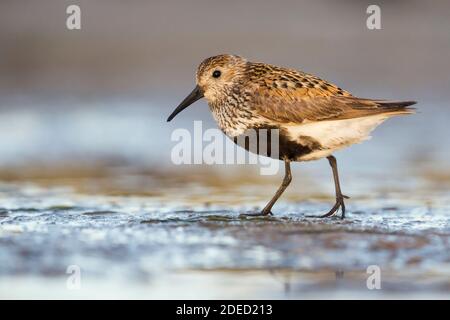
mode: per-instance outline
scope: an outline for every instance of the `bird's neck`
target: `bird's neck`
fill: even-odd
[[[220,129],[226,134],[231,137],[235,137],[245,132],[247,129],[252,128],[257,121],[257,116],[248,108],[247,103],[243,95],[238,93],[237,90],[230,89],[230,93],[226,95],[225,94],[223,99],[219,99],[209,103],[210,110]]]

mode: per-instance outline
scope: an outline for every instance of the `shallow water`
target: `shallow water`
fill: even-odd
[[[274,209],[274,216],[268,218],[246,217],[240,215],[263,205],[277,185],[278,178],[259,178],[249,182],[242,173],[218,183],[213,175],[200,169],[174,177],[160,173],[131,173],[81,179],[40,179],[5,183],[1,185],[0,236],[0,298],[296,298],[396,298],[450,298],[450,198],[446,182],[436,182],[432,175],[415,176],[404,189],[396,190],[394,183],[373,183],[371,195],[366,194],[364,181],[372,181],[363,176],[346,176],[352,199],[347,200],[348,212],[345,221],[339,218],[323,219],[306,217],[325,213],[333,203],[332,192],[328,195],[311,185],[307,186],[311,193],[299,194],[295,191],[302,182],[296,183]],[[381,271],[381,290],[368,290],[366,283],[368,277],[367,268],[372,265],[379,266]],[[66,283],[70,275],[65,272],[71,264],[81,269],[81,289],[69,290]],[[248,181],[243,187],[235,188],[240,180]],[[154,191],[138,195],[138,189]]]

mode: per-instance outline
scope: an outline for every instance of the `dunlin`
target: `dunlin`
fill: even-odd
[[[171,121],[177,114],[199,99],[205,97],[212,113],[220,128],[226,135],[233,139],[243,134],[249,129],[277,129],[279,134],[279,146],[278,159],[283,160],[285,164],[285,175],[282,183],[274,196],[258,215],[270,215],[272,207],[292,180],[290,162],[295,161],[306,161],[327,158],[332,169],[335,187],[336,202],[330,211],[320,217],[330,217],[341,208],[343,219],[345,215],[344,198],[348,198],[341,191],[336,159],[332,154],[336,151],[369,138],[370,132],[385,120],[393,116],[410,114],[415,111],[407,106],[415,105],[415,101],[393,101],[359,98],[331,83],[310,74],[295,70],[262,63],[251,62],[239,56],[226,54],[207,58],[198,67],[196,77],[197,85],[173,112],[166,121]]]

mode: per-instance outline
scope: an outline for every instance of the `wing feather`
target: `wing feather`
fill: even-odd
[[[302,96],[295,94],[259,94],[254,97],[251,106],[256,109],[259,114],[268,119],[284,123],[301,123],[311,121],[337,120],[363,117],[385,113],[396,114],[406,114],[413,113],[414,109],[409,107],[417,102],[411,101],[392,101],[367,99],[350,96]]]
[[[311,121],[320,121],[356,118],[380,114],[404,114],[413,113],[413,109],[408,107],[417,102],[411,101],[390,101],[359,98],[329,82],[307,73],[290,69],[259,63],[249,63],[250,76],[247,86],[248,91],[246,95],[250,101],[250,107],[267,119],[284,123],[301,123]]]

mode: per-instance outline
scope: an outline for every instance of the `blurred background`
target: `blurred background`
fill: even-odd
[[[368,1],[280,1],[229,1],[225,2],[195,1],[106,1],[10,1],[0,2],[0,163],[2,167],[57,163],[68,161],[90,164],[95,160],[126,164],[149,166],[154,162],[164,165],[171,147],[170,132],[176,127],[189,127],[193,119],[204,120],[209,127],[215,127],[205,101],[199,102],[170,124],[164,123],[167,116],[194,85],[195,68],[204,58],[221,53],[235,53],[252,60],[292,67],[316,74],[362,97],[418,100],[419,116],[389,121],[378,130],[373,143],[355,147],[351,156],[370,166],[383,160],[384,155],[372,160],[371,151],[378,143],[385,153],[398,153],[398,144],[407,145],[407,152],[387,156],[390,162],[415,153],[441,160],[448,156],[447,127],[450,63],[450,23],[448,16],[450,6],[447,1],[380,1],[382,30],[369,30],[366,26]],[[77,3],[82,9],[82,30],[67,30],[66,25],[66,6]]]
[[[257,166],[217,165],[174,166],[170,159],[172,131],[177,128],[193,130],[193,120],[203,120],[203,130],[216,127],[205,101],[199,101],[168,124],[166,118],[195,85],[195,69],[204,58],[221,53],[239,54],[249,59],[290,67],[312,73],[330,81],[360,97],[418,101],[416,115],[391,119],[375,130],[372,140],[337,153],[345,192],[354,200],[382,198],[377,204],[392,212],[404,201],[418,210],[406,210],[419,225],[412,225],[403,220],[394,225],[395,232],[431,229],[449,232],[448,217],[450,174],[448,163],[450,156],[450,61],[450,2],[443,0],[427,1],[411,0],[381,1],[234,1],[54,0],[1,0],[0,5],[0,180],[3,226],[0,230],[0,276],[4,276],[0,296],[5,297],[9,285],[19,288],[15,295],[20,297],[43,293],[37,289],[47,284],[47,276],[57,274],[76,257],[98,272],[110,259],[133,274],[153,274],[158,263],[164,268],[223,267],[242,267],[238,261],[247,262],[246,268],[276,266],[298,270],[362,268],[357,261],[372,262],[364,247],[346,252],[337,267],[335,250],[325,262],[313,255],[323,251],[310,249],[312,264],[279,258],[289,242],[249,248],[244,258],[235,251],[200,251],[210,239],[217,239],[219,245],[228,245],[227,239],[210,230],[198,229],[175,236],[165,229],[154,229],[155,239],[143,230],[134,237],[117,230],[115,217],[94,226],[89,220],[78,221],[76,217],[95,212],[121,211],[134,214],[137,220],[155,219],[150,213],[203,208],[242,208],[261,207],[274,192],[281,178],[260,176]],[[294,165],[294,182],[282,201],[293,204],[312,198],[322,202],[319,207],[305,207],[319,213],[330,206],[334,196],[330,170],[326,160]],[[448,243],[437,245],[430,240],[429,245],[391,265],[391,258],[383,261],[395,270],[417,255],[425,260],[437,256],[433,271],[449,272]],[[196,277],[186,277],[217,297],[235,297],[236,291],[222,291],[221,280],[203,283]],[[366,7],[375,3],[381,7],[381,30],[368,30]],[[73,3],[81,7],[81,30],[68,30],[66,8]],[[185,288],[176,280],[170,278],[153,288],[154,297],[174,297],[167,286],[178,284],[178,295]],[[437,220],[421,219],[431,204],[439,206],[442,216]],[[37,287],[19,286],[24,277],[37,274]],[[191,236],[204,234],[194,242],[200,249],[184,248]],[[56,232],[41,228],[55,223],[68,227]],[[62,221],[61,210],[75,210],[73,215]],[[133,289],[123,296],[138,296],[138,290]],[[380,244],[385,250],[398,250],[395,246]],[[165,241],[166,246],[156,247],[147,245]],[[136,267],[137,256],[148,257]],[[356,205],[349,210],[356,212],[366,210]],[[253,283],[248,285],[248,292],[257,292]],[[29,242],[43,244],[30,250]],[[36,220],[33,209],[43,216]],[[86,259],[85,251],[94,254]],[[117,278],[116,272],[106,278]],[[217,256],[230,258],[224,262]]]

